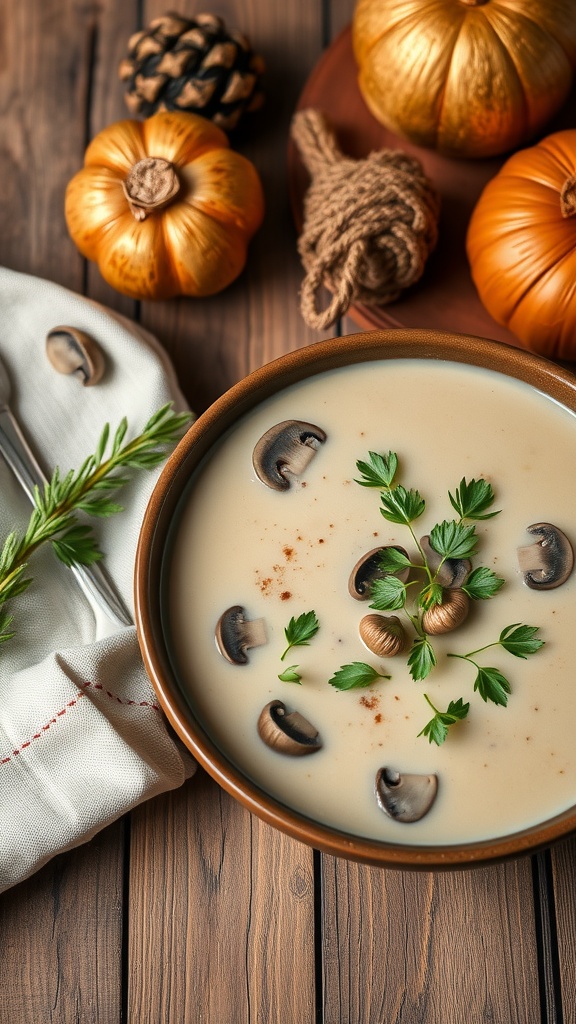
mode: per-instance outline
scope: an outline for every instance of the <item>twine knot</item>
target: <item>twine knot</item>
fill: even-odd
[[[440,200],[418,160],[400,151],[385,149],[373,152],[365,160],[356,160],[343,155],[323,114],[312,108],[295,113],[290,131],[312,180],[304,200],[304,226],[298,242],[298,251],[306,272],[300,295],[302,316],[310,327],[326,329],[346,312],[353,302],[382,305],[394,301],[406,287],[415,283],[422,275],[428,256],[437,243]],[[317,309],[317,292],[325,284],[334,295],[324,311]]]

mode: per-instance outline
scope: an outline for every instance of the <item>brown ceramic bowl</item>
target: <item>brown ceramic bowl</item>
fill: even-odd
[[[145,664],[168,720],[199,763],[224,788],[252,812],[289,835],[327,853],[375,865],[408,869],[456,868],[493,862],[535,851],[576,830],[576,804],[569,809],[531,827],[492,839],[442,845],[408,845],[400,841],[381,841],[329,826],[273,797],[249,779],[213,738],[195,713],[174,667],[171,651],[170,622],[166,592],[170,553],[169,538],[186,486],[200,464],[209,458],[214,445],[245,415],[281,390],[324,371],[373,360],[412,359],[472,364],[524,382],[576,413],[576,376],[535,355],[502,344],[473,337],[420,330],[393,330],[368,332],[319,343],[281,357],[249,375],[220,398],[194,423],[167,463],[152,496],[144,520],[137,554],[135,591],[138,634]]]

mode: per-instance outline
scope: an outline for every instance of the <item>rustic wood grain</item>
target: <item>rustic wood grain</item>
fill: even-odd
[[[0,1022],[9,1024],[122,1024],[122,978],[121,974],[123,865],[122,858],[124,823],[120,822],[105,830],[90,843],[70,853],[60,855],[34,876],[0,896]]]
[[[554,915],[556,927],[553,931],[553,940],[556,945],[555,951],[557,958],[557,979],[562,998],[563,1024],[576,1024],[576,844],[576,840],[570,840],[559,844],[552,849],[550,856],[552,870],[553,890],[551,897],[554,902]]]
[[[222,3],[217,7],[229,28],[240,27],[266,61],[265,106],[233,140],[233,146],[255,163],[264,187],[266,207],[265,222],[251,243],[246,270],[229,288],[215,297],[142,304],[142,322],[162,341],[171,356],[189,402],[198,413],[243,376],[269,360],[321,337],[305,327],[298,310],[298,294],[302,273],[296,251],[296,236],[288,201],[286,154],[290,118],[307,74],[321,52],[322,37],[321,3],[294,0],[289,4],[253,2]],[[166,8],[161,0],[145,4],[143,19],[146,24]],[[188,15],[205,8],[202,3],[189,2],[179,8]]]
[[[113,39],[125,35],[130,4],[116,5],[113,0],[81,5],[71,0],[10,0],[3,7],[0,101],[0,174],[2,182],[2,241],[0,258],[5,267],[42,276],[77,291],[102,297],[98,288],[84,288],[85,264],[68,237],[64,216],[64,195],[67,182],[80,167],[91,128],[91,109],[96,120],[103,120],[113,108],[119,109],[120,94],[110,65],[116,62]],[[87,846],[60,857],[34,877],[0,898],[0,958],[3,979],[0,988],[0,1021],[13,1024],[50,1021],[56,1024],[113,1024],[122,1018],[122,976],[124,823],[118,823]],[[109,303],[126,312],[121,300]]]
[[[528,858],[506,866],[436,875],[378,871],[323,858],[324,1024],[375,1024],[384,1020],[402,1024],[466,1024],[478,1021],[521,1024],[534,1024],[540,1017],[539,957],[534,910],[531,862]],[[344,0],[330,0],[330,35],[333,40],[351,21],[351,6]],[[357,321],[345,316],[340,326],[343,334],[358,331]]]
[[[314,1020],[314,896],[312,851],[275,832],[248,813],[201,774],[189,783],[185,792],[141,809],[133,816],[131,844],[129,1018],[139,1024],[176,1024],[187,1019],[209,1023],[271,1021],[295,1024]],[[283,353],[315,339],[300,320],[297,302],[301,274],[288,200],[285,152],[289,122],[301,84],[322,48],[320,5],[304,0],[292,0],[290,5],[254,3],[221,3],[218,9],[229,28],[241,28],[266,60],[266,106],[233,144],[256,165],[263,182],[266,201],[266,220],[251,245],[246,269],[232,286],[213,298],[142,304],[141,320],[162,342],[173,359],[183,390],[195,412],[202,412],[212,401],[248,372]],[[144,25],[165,9],[161,2],[144,4]],[[185,15],[204,8],[203,3],[182,5]]]
[[[312,857],[307,849],[286,840],[276,831],[258,821],[226,794],[201,770],[184,789],[144,805],[134,813],[130,883],[129,982],[130,1020],[142,1024],[188,1021],[221,1022],[279,1021],[296,1024],[314,1018],[314,942]]]
[[[85,59],[85,42],[93,16],[82,12],[72,0],[12,0],[3,8],[0,107],[2,186],[2,263],[12,269],[44,276],[76,290],[82,290],[82,261],[68,237],[63,216],[63,199],[65,184],[79,166],[85,139],[85,100],[89,85],[89,72]]]
[[[324,958],[324,1024],[380,1024],[383,1020],[403,1024],[465,1024],[488,1021],[498,1024],[535,1024],[540,1014],[530,860],[525,858],[505,866],[462,872],[426,874],[369,869],[325,857],[323,938]]]

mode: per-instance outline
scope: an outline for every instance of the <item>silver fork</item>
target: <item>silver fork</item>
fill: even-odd
[[[0,452],[33,503],[35,486],[43,487],[46,478],[9,406],[11,391],[10,379],[4,365],[0,359]],[[96,603],[112,621],[122,626],[132,625],[132,618],[102,568],[97,562],[90,566],[75,565],[71,569],[85,595],[92,606]]]

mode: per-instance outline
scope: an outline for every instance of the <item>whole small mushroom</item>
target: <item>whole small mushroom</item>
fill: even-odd
[[[442,597],[442,603],[433,605],[425,611],[422,620],[422,625],[425,632],[431,635],[440,635],[452,631],[464,622],[469,612],[470,600],[467,594],[462,589],[444,589]]]
[[[256,443],[253,453],[253,465],[258,478],[270,488],[282,491],[290,488],[291,478],[299,476],[306,468],[319,448],[326,440],[326,434],[320,427],[304,421],[296,420],[285,420],[271,427]]]
[[[287,713],[284,703],[279,700],[273,700],[266,705],[260,714],[258,722],[258,732],[264,743],[278,752],[294,756],[303,756],[314,752],[320,749],[322,745],[319,735],[318,730],[297,711]]]
[[[84,386],[92,386],[99,382],[103,375],[105,367],[105,360],[101,349],[94,339],[82,330],[69,326],[58,326],[51,329],[46,336],[46,354],[51,364],[59,373],[77,376]]]
[[[359,634],[367,649],[379,657],[392,657],[402,652],[406,646],[406,635],[400,619],[396,616],[386,616],[375,613],[365,615],[359,623]]]
[[[380,769],[377,774],[375,787],[378,804],[387,815],[396,820],[404,823],[408,823],[420,820],[429,811],[435,800],[437,794],[438,782],[436,775],[401,773],[387,766]]]
[[[537,590],[548,590],[561,586],[571,574],[574,564],[574,552],[569,540],[559,528],[549,523],[538,523],[527,527],[527,532],[537,539],[533,544],[518,548],[518,560],[524,581],[529,588]]]

